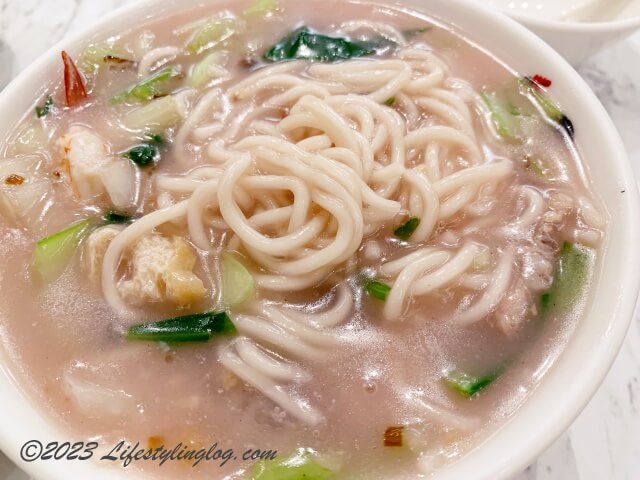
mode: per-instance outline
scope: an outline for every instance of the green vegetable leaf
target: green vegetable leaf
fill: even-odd
[[[43,105],[41,106],[36,106],[36,112],[37,118],[42,118],[44,117],[51,112],[55,105],[53,99],[51,95],[48,95]]]
[[[322,466],[314,460],[312,453],[308,450],[304,449],[300,449],[287,458],[261,461],[255,465],[251,476],[251,480],[328,480],[336,475],[332,471]]]
[[[147,138],[149,142],[160,146],[161,145],[165,144],[165,140],[161,135],[157,134],[151,134],[147,136]]]
[[[208,84],[212,79],[211,68],[220,62],[221,60],[220,52],[215,52],[205,57],[201,62],[200,62],[195,65],[191,71],[191,74],[189,78],[189,85],[194,88],[201,88]]]
[[[131,222],[132,218],[131,216],[127,214],[114,211],[109,211],[104,214],[103,219],[106,222],[110,224],[123,224]]]
[[[514,116],[511,112],[509,107],[499,100],[496,93],[482,92],[481,96],[490,111],[492,121],[498,133],[505,139],[518,139],[519,128]]]
[[[369,295],[379,300],[386,301],[391,291],[391,287],[385,283],[374,280],[368,280],[365,285],[365,287]]]
[[[33,265],[41,280],[47,282],[51,282],[61,275],[68,265],[74,255],[79,244],[95,224],[95,219],[87,219],[76,223],[63,230],[38,241],[35,248]]]
[[[384,102],[385,105],[390,107],[394,105],[396,100],[396,97],[391,97]]]
[[[190,54],[198,54],[211,49],[222,43],[235,34],[238,28],[238,23],[235,19],[229,18],[221,18],[206,23],[198,30],[197,30],[192,38],[188,43],[186,47]]]
[[[222,276],[222,301],[226,306],[235,307],[244,303],[254,294],[254,280],[251,274],[242,263],[239,262],[233,255],[228,252],[223,252],[220,259],[220,264]]]
[[[124,102],[141,102],[151,100],[162,93],[159,87],[164,83],[171,79],[175,78],[181,75],[180,69],[173,67],[167,67],[155,73],[144,79],[120,93],[114,96],[111,100],[111,104],[118,104]]]
[[[155,143],[147,143],[134,147],[122,155],[127,158],[140,167],[145,167],[157,163],[160,158],[160,153],[159,149]]]
[[[586,247],[578,246],[566,241],[562,246],[555,274],[553,283],[550,289],[541,296],[541,312],[543,315],[552,310],[565,311],[573,306],[580,296],[587,282],[588,282],[592,256]]]
[[[416,217],[411,217],[408,221],[398,227],[394,231],[394,235],[398,238],[405,241],[409,239],[420,225],[420,218]]]
[[[525,76],[520,83],[523,88],[525,94],[528,94],[531,99],[541,108],[544,113],[550,120],[558,125],[561,129],[565,131],[569,138],[573,139],[575,135],[575,130],[572,122],[562,111],[559,106],[552,101],[541,87],[531,79]]]
[[[183,113],[178,96],[174,95],[159,98],[152,101],[147,104],[125,114],[122,120],[123,124],[128,128],[136,130],[145,129],[163,130],[174,126],[178,123],[183,120]]]
[[[210,312],[206,313],[183,316],[158,322],[146,323],[130,327],[126,335],[128,340],[153,341],[161,341],[169,343],[208,342],[213,336],[230,335],[236,333],[236,328],[226,312]]]
[[[279,6],[278,0],[257,0],[255,3],[243,11],[242,17],[248,20],[254,18],[258,16],[265,16],[278,10]]]
[[[264,56],[266,60],[273,62],[296,59],[305,59],[314,61],[331,62],[376,54],[376,50],[372,45],[362,42],[354,42],[343,38],[333,37],[311,32],[307,27],[303,26],[286,36],[268,51]]]
[[[458,393],[468,398],[474,396],[487,387],[498,377],[499,373],[495,372],[487,375],[477,377],[461,372],[450,372],[444,379],[444,380],[448,386]]]

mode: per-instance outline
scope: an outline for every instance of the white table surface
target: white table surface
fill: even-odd
[[[640,480],[640,315],[637,314],[617,361],[596,395],[585,410],[566,433],[561,436],[541,457],[524,472],[512,480]],[[0,89],[14,76],[51,45],[69,33],[83,27],[111,10],[134,0],[0,0]],[[599,97],[611,115],[623,138],[636,174],[640,175],[640,33],[628,39],[588,60],[578,69]],[[29,478],[15,468],[0,452],[0,480],[25,480]]]

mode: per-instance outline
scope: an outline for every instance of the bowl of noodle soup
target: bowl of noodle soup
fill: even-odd
[[[10,414],[0,422],[0,448],[31,475],[42,479],[185,478],[185,462],[197,463],[196,452],[220,444],[220,454],[188,471],[188,478],[374,478],[506,479],[520,471],[569,426],[594,393],[620,348],[635,307],[640,277],[630,265],[638,264],[638,191],[623,146],[605,110],[577,73],[542,41],[513,21],[462,0],[407,1],[188,1],[151,0],[119,10],[47,52],[0,93],[0,233],[3,237],[0,282],[2,361],[0,397]],[[124,471],[121,462],[40,461],[21,446],[32,440],[98,442],[101,456],[122,440],[149,453],[178,445],[192,455],[179,462],[135,462]],[[277,458],[262,457],[260,450],[278,450]],[[231,448],[243,460],[223,458]]]

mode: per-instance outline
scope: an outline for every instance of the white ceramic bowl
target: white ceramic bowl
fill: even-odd
[[[471,39],[523,74],[540,73],[553,79],[552,93],[575,124],[577,141],[595,190],[601,196],[610,215],[610,224],[604,253],[600,256],[591,297],[579,326],[562,355],[548,372],[539,387],[511,419],[481,445],[437,476],[438,480],[504,480],[521,471],[570,425],[592,396],[607,373],[621,345],[632,317],[640,283],[640,230],[640,213],[637,186],[620,139],[605,110],[578,74],[555,52],[531,32],[505,16],[466,0],[402,0],[394,3],[425,10],[431,15],[454,25]],[[21,462],[19,448],[28,440],[54,441],[80,440],[63,431],[21,392],[19,382],[5,366],[0,372],[0,403],[4,413],[0,418],[0,448],[28,473],[40,480],[99,480],[132,479],[137,476],[132,470],[122,475],[97,462]],[[43,79],[61,77],[59,51],[64,49],[76,55],[80,44],[93,37],[110,35],[121,29],[140,24],[145,17],[166,13],[176,8],[174,0],[148,0],[108,15],[90,28],[56,45],[13,81],[0,95],[0,137],[4,137],[16,120],[33,107],[34,99],[44,90]],[[181,0],[180,9],[201,4],[202,0]]]
[[[557,14],[561,13],[562,4],[572,4],[569,0],[524,1],[502,0],[480,0],[483,2],[502,11],[524,25],[542,38],[574,65],[578,64],[588,57],[628,36],[640,28],[640,0],[631,0],[633,8],[629,8],[628,13],[607,20],[597,21],[596,17],[587,22],[581,21],[570,22],[552,19],[556,16],[550,10],[554,9]],[[544,14],[536,13],[535,9],[539,4],[547,9]],[[600,0],[607,3],[612,0]]]

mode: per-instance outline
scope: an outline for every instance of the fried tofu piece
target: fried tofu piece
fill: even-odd
[[[120,282],[118,286],[121,295],[128,301],[132,303],[159,302],[170,302],[180,306],[185,306],[201,299],[206,295],[206,289],[202,281],[193,271],[197,262],[197,256],[193,248],[183,238],[176,236],[168,237],[158,234],[150,234],[142,238],[135,244],[129,261],[131,268],[131,274],[129,278]]]

